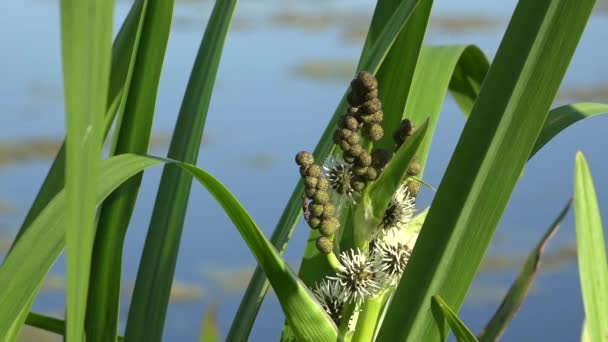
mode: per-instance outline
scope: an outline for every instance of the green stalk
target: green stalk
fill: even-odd
[[[384,295],[384,292],[365,301],[363,305],[361,313],[359,315],[352,342],[365,342],[372,341],[374,336],[377,320],[381,312]]]

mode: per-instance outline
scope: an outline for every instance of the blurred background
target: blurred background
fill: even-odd
[[[231,189],[269,237],[300,174],[292,159],[297,151],[313,149],[352,76],[376,2],[369,0],[242,0],[237,7],[221,63],[209,113],[198,164],[214,174]],[[62,140],[64,129],[58,2],[50,0],[27,0],[5,3],[0,18],[0,44],[2,48],[0,95],[3,108],[0,117],[0,261],[7,249],[31,203]],[[602,214],[608,218],[608,213],[608,160],[605,152],[608,117],[596,117],[577,124],[558,136],[530,161],[515,191],[479,274],[460,312],[462,319],[477,333],[495,311],[526,256],[572,194],[574,152],[584,150],[595,178]],[[220,330],[225,337],[256,262],[225,214],[201,186],[193,185],[165,330],[166,341],[195,341],[200,331],[200,321],[210,304],[217,303]],[[534,340],[579,340],[583,314],[577,270],[573,220],[571,212],[546,251],[539,275],[525,303],[504,336],[505,341]],[[211,0],[176,0],[172,30],[159,91],[151,153],[165,155],[193,60],[213,4]],[[430,44],[476,44],[492,59],[517,1],[436,0],[425,43]],[[608,0],[599,0],[554,105],[584,101],[608,102],[608,47],[604,42],[608,26]],[[122,329],[162,168],[157,168],[146,171],[125,246],[121,325]],[[452,98],[445,100],[424,178],[437,187],[465,122]],[[34,307],[35,311],[61,317],[64,310],[64,258],[60,259],[51,271]],[[276,297],[269,292],[251,336],[251,341],[271,341],[279,338],[283,319]],[[300,222],[287,249],[286,260],[297,269],[309,228]],[[119,27],[132,2],[120,0],[116,2],[115,28]],[[53,336],[29,329],[22,341],[53,341]],[[420,210],[431,204],[433,191],[424,189],[417,204]]]

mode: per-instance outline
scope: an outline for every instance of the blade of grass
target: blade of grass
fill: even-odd
[[[117,110],[122,98],[123,90],[135,52],[133,48],[136,44],[137,34],[142,11],[142,1],[136,1],[131,8],[116,37],[112,51],[112,60],[110,82],[108,89],[108,98],[104,129],[104,140],[110,130],[116,114]],[[12,244],[16,243],[25,230],[47,204],[64,186],[65,152],[65,141],[58,152],[41,187],[16,236]]]
[[[591,341],[605,341],[608,337],[608,267],[606,255],[606,248],[598,203],[591,173],[584,155],[579,151],[576,156],[574,180],[574,196],[577,245],[579,270],[586,323],[587,333]]]
[[[113,1],[92,0],[88,1],[61,0],[61,29],[67,133],[66,144],[66,172],[65,186],[67,194],[67,231],[66,235],[67,247],[67,308],[68,314],[66,339],[74,341],[84,340],[84,325],[91,257],[95,228],[94,230],[96,180],[100,160],[103,131],[103,119],[107,104],[111,52]]]
[[[145,154],[148,150],[160,77],[170,31],[174,1],[143,0],[143,10],[140,22],[140,35],[136,41],[134,67],[127,80],[127,91],[123,97],[123,110],[115,128],[115,145],[112,154],[134,153]],[[86,323],[87,340],[91,342],[111,341],[116,339],[118,326],[121,278],[122,250],[125,236],[136,201],[142,177],[140,173],[122,185],[105,200],[99,211],[99,217],[93,250],[92,267],[95,271],[91,274]]]
[[[598,103],[575,103],[562,106],[554,109],[550,111],[530,155],[530,158],[555,136],[574,123],[585,118],[608,113],[608,104]]]
[[[378,37],[364,47],[359,63],[358,70],[367,70],[375,73],[379,69],[381,64],[412,12],[416,4],[416,0],[406,0],[399,3],[390,13],[390,17],[374,19],[370,30],[379,32]],[[268,283],[263,272],[257,266],[241,302],[228,334],[227,341],[246,341],[248,337],[260,306],[268,289]],[[303,183],[299,180],[271,236],[271,241],[280,253],[284,252],[290,237],[294,230],[301,213],[301,201],[304,190]],[[329,155],[333,147],[332,136],[336,126],[338,118],[346,110],[346,100],[343,96],[324,131],[313,153],[316,160],[325,160]],[[324,268],[323,263],[316,262],[318,254],[314,245],[317,236],[312,232],[305,252],[305,259],[300,270],[299,275],[306,284],[310,284],[315,281]],[[312,247],[309,241],[313,242]]]
[[[378,340],[396,341],[409,340],[436,340],[445,335],[443,325],[434,320],[429,306],[432,296],[438,294],[455,310],[460,307],[520,174],[537,137],[593,7],[594,1],[579,2],[539,0],[521,0],[518,5],[456,148],[445,175],[439,187],[405,273],[396,291],[378,335]]]
[[[169,165],[164,168],[138,271],[125,333],[126,339],[138,341],[157,341],[161,340],[182,230],[192,178],[177,167]],[[196,163],[210,100],[225,39],[237,0],[216,1],[198,52],[182,103],[168,152],[170,158],[192,163]]]
[[[142,1],[137,1],[132,6],[116,37],[113,48],[112,61],[107,110],[105,115],[104,140],[108,133],[116,115],[119,104],[123,98],[123,89],[133,64],[135,51],[133,47],[137,44],[138,24],[141,20],[142,8]],[[11,250],[24,232],[47,204],[64,186],[65,154],[65,141],[60,148],[36,197],[24,221],[11,245]],[[19,319],[15,321],[7,340],[12,341],[16,339],[21,327],[24,323],[32,303],[18,315]]]
[[[497,341],[503,333],[521,306],[538,272],[541,257],[548,242],[555,234],[569,210],[571,205],[571,201],[569,201],[528,256],[518,275],[505,296],[500,306],[493,316],[479,335],[478,339],[483,342]]]
[[[212,176],[194,165],[163,158],[123,154],[101,162],[100,177],[97,196],[97,204],[102,201],[115,189],[134,175],[151,166],[170,163],[181,168],[197,179],[216,199],[231,219],[265,272],[268,276],[281,305],[298,339],[308,341],[334,341],[338,338],[336,327],[305,286],[281,259],[278,253],[233,195],[218,181]],[[63,249],[64,244],[66,217],[64,209],[67,203],[65,189],[56,196],[34,221],[0,269],[0,312],[0,337],[4,337],[13,317],[12,313],[26,305],[35,295],[46,274]],[[32,254],[32,249],[38,252]]]
[[[436,295],[432,297],[434,306],[435,304],[439,309],[438,313],[440,314],[442,319],[447,321],[455,337],[458,342],[477,342],[476,338],[468,328],[460,319],[454,311],[442,300],[440,296]]]
[[[34,312],[30,312],[26,319],[25,324],[34,327],[47,331],[52,332],[59,335],[64,336],[65,332],[65,321],[60,319],[40,314]],[[123,337],[118,336],[116,341],[123,341]]]
[[[199,342],[217,342],[221,341],[221,340],[217,318],[217,303],[212,303],[209,307],[202,322],[201,332]]]

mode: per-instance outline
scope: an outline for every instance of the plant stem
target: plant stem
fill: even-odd
[[[373,340],[377,319],[381,311],[384,294],[380,294],[369,299],[364,303],[355,329],[355,333],[352,340],[354,342],[370,342]]]
[[[334,271],[338,272],[339,268],[341,265],[341,264],[334,253],[332,252],[328,254],[327,255],[327,259],[331,267]]]
[[[348,335],[349,329],[349,324],[351,320],[351,316],[353,315],[357,315],[358,314],[356,309],[357,305],[353,303],[351,304],[346,304],[343,309],[342,313],[342,317],[339,328],[340,336],[341,334],[344,339],[344,341],[348,341],[351,339],[346,335]],[[356,316],[355,318],[352,319],[356,319]]]

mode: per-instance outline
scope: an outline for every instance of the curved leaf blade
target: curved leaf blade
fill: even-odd
[[[508,291],[498,309],[478,337],[479,341],[486,342],[497,341],[500,337],[521,306],[535,278],[540,264],[540,260],[545,248],[549,241],[555,234],[569,210],[571,205],[571,200],[566,205],[555,220],[547,230],[541,239],[533,249],[528,256],[517,277]]]
[[[477,339],[468,328],[445,302],[441,298],[440,296],[436,295],[432,297],[433,299],[433,303],[440,309],[439,311],[447,321],[455,337],[458,342],[477,342]]]
[[[608,267],[606,255],[606,248],[598,203],[591,173],[584,155],[579,151],[576,156],[574,182],[574,194],[575,218],[579,271],[586,322],[586,333],[591,341],[602,341],[608,338]]]

